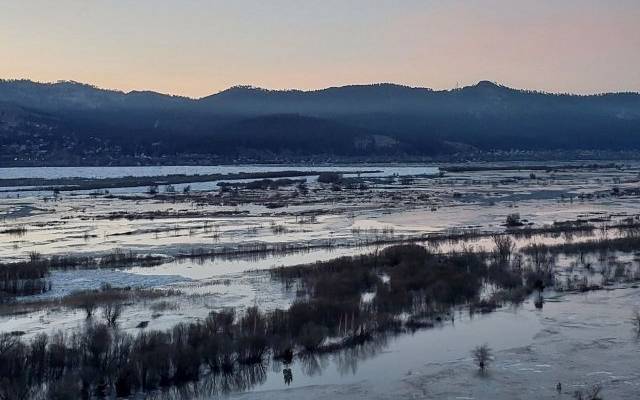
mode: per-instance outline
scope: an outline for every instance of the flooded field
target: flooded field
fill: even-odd
[[[300,397],[350,399],[382,398],[467,399],[543,399],[572,398],[575,391],[587,389],[596,384],[602,385],[604,398],[621,399],[635,399],[640,388],[640,374],[638,370],[639,343],[629,318],[629,310],[640,305],[640,290],[631,288],[588,294],[575,294],[548,299],[543,310],[537,310],[530,301],[517,309],[506,309],[468,319],[463,316],[452,324],[397,337],[386,338],[365,348],[347,350],[340,354],[315,357],[311,360],[301,360],[293,369],[293,382],[285,391],[281,365],[269,366],[254,392],[231,396],[240,399],[265,399],[270,398],[295,399]],[[485,376],[477,372],[470,355],[476,343],[487,343],[495,350],[495,364]],[[558,381],[564,386],[561,394],[556,391]]]
[[[231,341],[215,344],[220,359],[203,361],[190,376],[179,377],[176,358],[167,364],[167,375],[124,383],[115,371],[113,380],[88,384],[94,397],[149,398],[208,398],[224,395],[240,398],[364,398],[378,397],[476,399],[572,398],[575,392],[601,387],[603,398],[636,399],[640,384],[640,345],[638,340],[640,297],[640,164],[633,162],[592,165],[569,163],[550,166],[511,164],[441,166],[423,165],[394,165],[313,167],[287,166],[73,168],[1,169],[2,179],[45,179],[40,187],[9,186],[0,187],[0,262],[4,279],[0,291],[0,329],[4,342],[34,343],[46,336],[50,345],[59,334],[95,334],[104,324],[114,344],[99,357],[109,357],[119,340],[133,341],[132,348],[157,333],[167,332],[167,346],[177,346],[176,326],[192,332],[210,328]],[[472,349],[487,343],[493,355],[489,369],[480,374],[471,356]],[[113,187],[113,179],[150,177],[149,186]],[[229,174],[235,179],[189,182],[188,175]],[[30,383],[33,398],[44,398],[51,385]],[[92,190],[73,189],[73,178],[91,179]],[[184,174],[180,184],[163,184],[161,176]],[[63,186],[50,187],[55,179],[65,179]],[[58,372],[68,378],[71,365]],[[223,357],[221,348],[237,349]],[[296,317],[303,321],[294,329]]]

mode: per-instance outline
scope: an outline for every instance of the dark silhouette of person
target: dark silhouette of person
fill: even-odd
[[[560,394],[562,390],[562,386],[560,382],[558,382],[556,386],[556,389],[559,394]]]

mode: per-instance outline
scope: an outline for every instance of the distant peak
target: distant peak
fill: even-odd
[[[265,92],[270,90],[266,89],[256,86],[250,85],[235,85],[223,91],[224,92]]]
[[[463,87],[462,90],[467,92],[471,91],[480,92],[494,92],[508,90],[512,91],[516,90],[489,80],[480,80],[477,84]]]
[[[476,85],[476,87],[495,88],[501,87],[501,86],[494,82],[487,80],[480,80]]]

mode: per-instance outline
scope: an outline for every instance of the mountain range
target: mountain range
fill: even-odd
[[[244,86],[234,87],[213,95],[195,99],[146,91],[125,92],[102,89],[76,82],[39,83],[27,80],[0,80],[0,165],[40,164],[65,165],[155,161],[159,162],[270,161],[347,158],[372,159],[383,157],[400,161],[409,157],[428,157],[501,150],[545,151],[604,150],[640,150],[640,94],[631,92],[590,95],[556,94],[514,89],[487,81],[454,90],[435,90],[390,84],[354,85],[309,91],[291,90],[269,90]]]

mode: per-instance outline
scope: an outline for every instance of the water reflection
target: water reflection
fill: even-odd
[[[342,376],[347,375],[355,375],[358,371],[358,367],[359,363],[374,357],[388,345],[388,339],[393,333],[388,333],[386,334],[376,335],[372,340],[351,348],[348,348],[334,355],[333,360],[335,363],[338,371]]]
[[[288,386],[290,385],[293,380],[293,376],[291,368],[284,368],[283,371],[284,383]]]
[[[542,309],[544,304],[544,298],[542,294],[542,292],[539,292],[536,297],[534,301],[534,306],[535,304],[536,309]]]
[[[266,357],[262,363],[243,365],[236,365],[233,370],[226,373],[208,373],[201,380],[179,386],[171,387],[150,394],[148,398],[156,400],[177,400],[208,399],[225,395],[236,392],[244,392],[253,390],[265,384],[268,378],[275,380],[276,375],[280,375],[285,386],[292,386],[295,377],[294,373],[301,374],[305,377],[318,379],[330,366],[335,365],[338,372],[341,376],[352,376],[356,374],[360,363],[377,355],[388,345],[388,337],[395,334],[381,334],[374,339],[361,345],[341,350],[335,353],[302,353],[296,356],[291,363],[286,363]]]
[[[177,387],[172,387],[150,395],[148,398],[156,400],[175,400],[208,399],[225,395],[231,393],[248,391],[265,382],[267,378],[267,374],[268,362],[254,364],[237,366],[233,371],[218,374],[212,373],[208,374],[198,381],[187,384]]]
[[[466,312],[458,312],[455,326],[450,322],[441,323],[430,329],[420,329],[413,332],[392,332],[377,334],[371,340],[359,345],[334,352],[320,353],[301,353],[295,356],[291,363],[274,360],[268,355],[262,364],[248,365],[237,365],[231,374],[207,374],[197,382],[156,393],[150,398],[160,400],[210,399],[214,397],[237,392],[278,390],[287,388],[334,384],[353,383],[366,380],[372,385],[382,385],[394,379],[399,379],[410,371],[417,370],[426,364],[444,362],[454,359],[467,357],[474,345],[486,342],[496,351],[528,345],[539,329],[540,324],[531,302],[524,308],[505,309],[488,314],[477,314],[472,317]],[[510,332],[506,337],[503,332]]]

